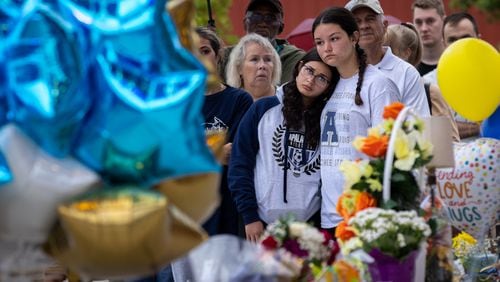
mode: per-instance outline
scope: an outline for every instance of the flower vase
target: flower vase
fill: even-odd
[[[373,249],[369,254],[374,260],[374,262],[368,265],[369,271],[373,282],[382,282],[380,281],[389,282],[410,281],[414,281],[415,263],[419,250],[413,251],[403,259],[401,260],[385,254],[377,249]]]

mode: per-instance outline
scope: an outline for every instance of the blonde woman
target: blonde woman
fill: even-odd
[[[281,69],[281,62],[278,54],[267,39],[255,33],[251,33],[241,38],[239,42],[232,50],[227,67],[226,74],[226,81],[228,85],[237,88],[242,88],[250,94],[254,101],[263,97],[275,95],[276,89],[280,81]]]

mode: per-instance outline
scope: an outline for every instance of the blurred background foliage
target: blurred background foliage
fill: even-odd
[[[238,41],[238,37],[233,33],[233,27],[229,15],[229,10],[232,4],[232,0],[210,0],[212,11],[212,17],[215,21],[216,31],[219,36],[223,39],[226,44],[230,45],[234,44]],[[196,12],[196,24],[199,26],[207,26],[209,18],[207,0],[195,0]]]
[[[475,7],[480,11],[486,14],[489,20],[494,21],[500,21],[500,0],[450,0],[450,6],[457,9],[466,10],[471,7]]]

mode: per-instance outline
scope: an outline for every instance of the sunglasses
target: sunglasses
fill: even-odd
[[[252,23],[259,22],[264,22],[268,24],[271,24],[277,21],[278,19],[277,15],[273,14],[263,14],[252,12],[248,12],[245,18],[250,22],[254,22]]]

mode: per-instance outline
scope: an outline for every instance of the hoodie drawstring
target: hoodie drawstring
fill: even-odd
[[[285,128],[284,148],[284,166],[283,185],[283,199],[284,203],[288,203],[287,200],[287,180],[288,160],[288,147],[289,133],[288,128]]]

